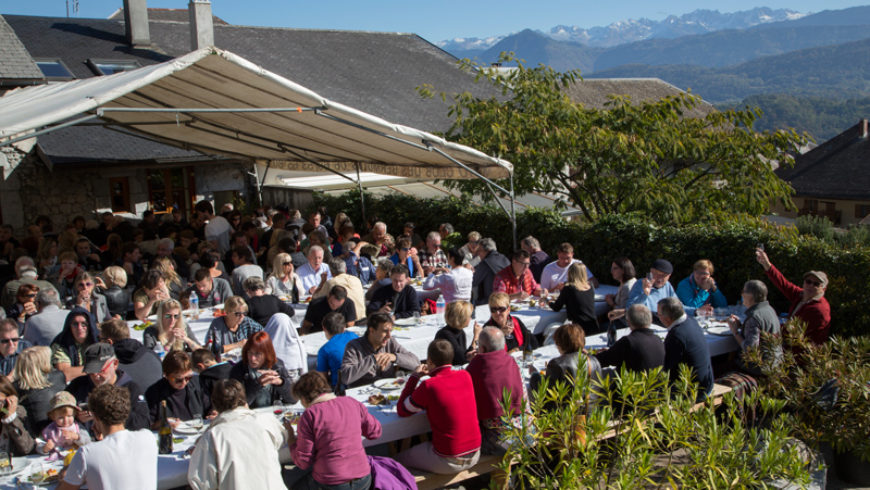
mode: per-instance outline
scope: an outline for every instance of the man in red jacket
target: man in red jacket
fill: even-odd
[[[790,302],[789,316],[798,318],[806,323],[805,336],[815,344],[822,344],[828,339],[831,319],[830,306],[824,295],[828,281],[827,275],[820,271],[810,271],[805,273],[803,277],[804,281],[802,288],[788,281],[782,274],[770,261],[765,251],[758,247],[756,251],[756,259],[762,265],[768,277]]]
[[[478,352],[468,365],[466,370],[472,378],[482,438],[482,453],[500,455],[505,453],[509,442],[504,440],[502,434],[505,427],[502,417],[503,413],[502,403],[505,391],[510,392],[511,406],[511,413],[514,423],[519,422],[523,397],[523,385],[519,369],[514,359],[505,349],[505,340],[503,332],[498,327],[485,327],[479,337]]]
[[[477,418],[477,411],[471,377],[465,370],[452,370],[453,348],[447,340],[439,339],[429,343],[426,364],[419,366],[410,377],[399,399],[397,409],[400,417],[409,417],[425,409],[432,429],[432,440],[413,447],[397,455],[395,459],[406,466],[440,474],[453,474],[472,467],[479,461],[481,438]],[[420,383],[420,377],[427,373],[430,378]]]

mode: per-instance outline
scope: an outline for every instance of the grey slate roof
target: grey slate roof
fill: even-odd
[[[423,100],[415,90],[424,83],[432,84],[436,90],[451,93],[467,91],[482,97],[497,96],[497,92],[488,85],[474,83],[473,75],[460,70],[453,56],[414,34],[294,29],[227,25],[214,25],[215,46],[230,51],[333,100],[397,123],[432,132],[445,132],[452,122],[447,113],[448,105],[438,97]],[[187,23],[150,22],[150,35],[156,49],[132,49],[125,43],[124,22],[115,20],[51,18],[7,15],[6,20],[34,57],[60,57],[78,79],[95,76],[85,62],[90,58],[118,60],[134,60],[143,65],[161,62],[189,52],[189,27]],[[79,154],[78,142],[63,143],[62,137],[47,143],[54,155]],[[114,134],[94,132],[91,137],[94,142],[91,158],[100,158],[98,148],[110,146],[103,138]]]
[[[668,96],[678,95],[684,91],[658,78],[610,78],[594,79],[590,78],[578,81],[566,90],[572,100],[591,108],[604,109],[610,95],[625,95],[630,96],[633,103],[656,101]],[[686,113],[687,117],[700,118],[715,111],[714,107],[706,101],[702,101],[691,110]]]
[[[164,144],[128,133],[100,127],[84,126],[72,126],[39,136],[38,142],[41,149],[54,165],[94,162],[97,157],[101,162],[152,161],[187,159],[211,159],[198,152]]]
[[[781,178],[789,182],[795,190],[797,196],[836,199],[870,200],[870,136],[868,136],[868,122],[866,119],[813,149],[797,157],[793,168],[780,168],[776,172]]]
[[[44,76],[30,55],[9,24],[0,15],[0,80],[17,81],[27,82],[44,80]]]
[[[151,22],[180,22],[189,23],[189,10],[187,9],[147,8],[150,23]],[[124,21],[124,7],[118,9],[109,16],[108,19]],[[214,25],[227,25],[228,23],[216,16],[212,16]]]

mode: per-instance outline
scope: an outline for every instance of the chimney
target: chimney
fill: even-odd
[[[214,34],[211,4],[209,0],[190,0],[189,5],[189,20],[191,39],[191,46],[192,50],[196,50],[214,45]]]
[[[148,14],[146,0],[123,0],[126,37],[126,41],[132,46],[151,46],[149,28]]]

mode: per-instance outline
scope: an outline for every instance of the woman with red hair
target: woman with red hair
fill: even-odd
[[[230,378],[240,381],[245,388],[247,402],[249,407],[253,409],[259,407],[270,406],[277,402],[290,403],[296,402],[292,395],[292,380],[289,373],[281,360],[277,358],[269,335],[264,330],[250,335],[242,350],[242,360],[233,367],[230,372]]]

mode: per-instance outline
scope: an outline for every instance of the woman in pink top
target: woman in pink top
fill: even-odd
[[[368,489],[371,484],[371,469],[362,444],[362,435],[371,440],[379,438],[382,432],[380,423],[371,415],[363,404],[352,398],[333,396],[329,383],[324,375],[318,372],[309,372],[298,379],[293,387],[293,393],[301,402],[306,409],[298,421],[296,432],[288,423],[288,442],[294,463],[303,470],[312,469],[310,476],[321,488],[332,488],[340,485],[342,489],[357,490]]]

